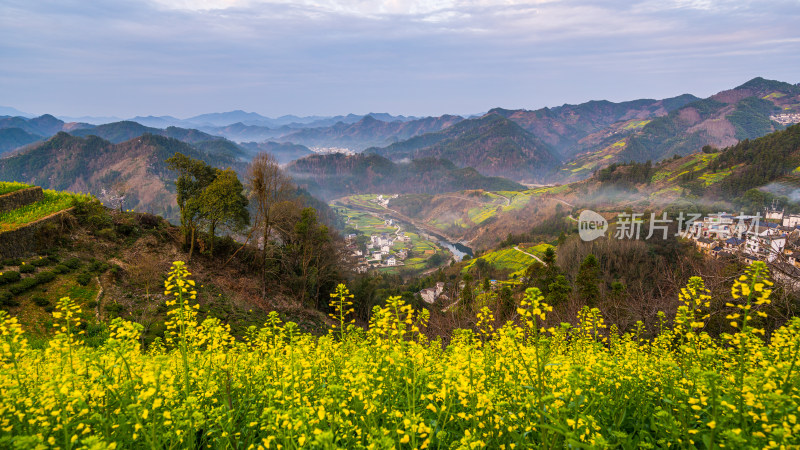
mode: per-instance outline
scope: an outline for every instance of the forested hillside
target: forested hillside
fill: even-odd
[[[203,151],[175,139],[146,134],[128,141],[116,144],[91,135],[85,138],[72,136],[62,131],[50,139],[19,154],[0,160],[0,180],[13,181],[22,181],[52,189],[91,193],[101,198],[103,189],[125,197],[123,208],[160,214],[172,220],[177,218],[174,202],[174,177],[167,168],[165,160],[177,152],[205,161],[213,166],[243,169],[244,165],[226,151]]]
[[[460,167],[473,167],[483,174],[512,178],[518,180],[530,180],[544,177],[559,164],[559,158],[548,145],[529,133],[513,122],[497,114],[492,113],[479,118],[462,121],[438,133],[430,133],[379,149],[375,148],[365,151],[382,155],[396,161],[408,158],[415,159],[432,157],[450,160]]]
[[[313,195],[328,199],[356,193],[370,193],[381,192],[402,193],[406,192],[421,193],[447,192],[467,189],[512,190],[522,189],[524,187],[506,178],[484,176],[471,167],[459,168],[450,161],[433,158],[418,159],[403,163],[395,163],[381,156],[360,154],[356,155],[333,154],[329,155],[314,155],[295,161],[287,166],[287,171],[300,185],[305,186]]]

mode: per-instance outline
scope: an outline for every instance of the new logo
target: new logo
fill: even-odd
[[[578,220],[578,227],[580,238],[584,241],[592,241],[600,237],[604,236],[608,228],[608,222],[602,215],[590,210],[585,210],[580,213]]]

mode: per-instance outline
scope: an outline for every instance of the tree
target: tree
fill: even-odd
[[[504,286],[501,290],[499,295],[500,305],[500,310],[503,317],[507,317],[511,315],[515,310],[515,303],[513,297],[511,288],[508,286]]]
[[[270,255],[272,248],[269,244],[270,237],[275,219],[274,214],[275,210],[274,206],[290,198],[293,188],[291,180],[280,168],[276,159],[270,153],[259,153],[249,165],[247,175],[247,182],[249,189],[249,197],[255,208],[255,217],[253,223],[253,230],[260,232],[261,243],[262,295],[266,295],[267,280]]]
[[[178,172],[178,177],[175,183],[176,187],[177,201],[180,211],[181,225],[184,237],[184,244],[190,246],[189,259],[191,259],[193,252],[197,222],[200,215],[200,204],[197,199],[205,188],[211,184],[217,176],[219,169],[213,167],[200,160],[193,159],[176,151],[175,155],[166,160],[169,169]]]
[[[250,217],[247,209],[248,201],[243,192],[243,187],[236,174],[231,168],[219,172],[215,179],[203,190],[197,198],[199,215],[199,220],[208,225],[209,251],[213,257],[214,242],[217,228],[222,227],[235,231],[240,231],[249,224]]]
[[[568,299],[569,295],[572,291],[572,287],[564,275],[558,275],[553,282],[548,285],[548,293],[546,297],[546,302],[552,306],[555,306],[564,302]]]
[[[582,299],[590,306],[594,306],[599,296],[599,290],[598,285],[600,281],[599,277],[600,269],[598,259],[592,254],[588,254],[580,266],[576,279],[577,290]]]
[[[464,286],[460,294],[460,303],[467,308],[471,308],[474,299],[473,294],[472,285],[473,277],[468,273],[463,275]]]

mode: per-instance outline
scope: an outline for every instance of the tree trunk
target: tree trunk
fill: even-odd
[[[188,260],[191,261],[193,253],[194,246],[195,240],[195,227],[191,226],[190,248],[190,250]]]
[[[208,227],[210,227],[209,232],[210,233],[209,240],[209,248],[210,256],[214,257],[213,256],[214,254],[214,250],[215,232],[216,224],[213,220]]]

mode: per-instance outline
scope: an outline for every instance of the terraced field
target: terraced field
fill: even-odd
[[[0,232],[9,231],[17,228],[60,211],[70,208],[80,201],[89,199],[90,197],[86,195],[48,190],[43,191],[44,197],[42,200],[11,211],[0,213]]]
[[[501,270],[508,270],[512,272],[517,272],[525,269],[532,264],[535,260],[531,257],[513,248],[505,248],[486,253],[477,258],[472,259],[461,271],[465,273],[474,266],[478,259],[483,259],[492,266]]]
[[[27,184],[16,182],[0,182],[0,195],[2,195],[17,191],[26,188],[33,187]]]

